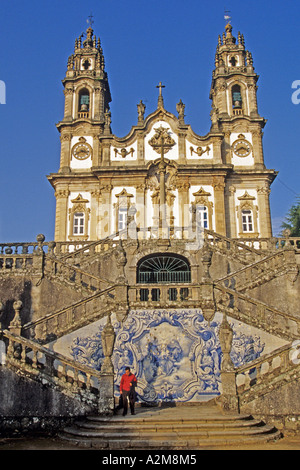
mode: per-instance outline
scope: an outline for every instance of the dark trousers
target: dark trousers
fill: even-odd
[[[128,400],[129,402],[131,413],[134,413],[134,407],[135,399],[133,394],[129,391],[124,391],[123,389],[122,393],[123,409],[123,413],[124,415],[127,414],[128,408]]]

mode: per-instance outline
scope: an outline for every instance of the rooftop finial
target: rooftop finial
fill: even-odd
[[[164,84],[163,86],[161,81],[160,83],[159,81],[159,85],[155,87],[158,88],[159,88],[158,106],[158,108],[161,107],[163,108],[164,107],[164,103],[162,93],[162,88],[165,88]]]

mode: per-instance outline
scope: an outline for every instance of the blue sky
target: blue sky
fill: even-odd
[[[38,233],[44,233],[48,241],[54,239],[55,201],[53,190],[47,180],[46,175],[59,169],[60,144],[59,135],[55,124],[63,118],[64,95],[61,81],[65,75],[68,56],[73,53],[75,40],[87,27],[87,18],[92,11],[94,18],[94,31],[101,39],[113,100],[111,104],[112,130],[119,137],[125,136],[137,121],[137,103],[142,99],[146,105],[146,115],[155,110],[157,102],[157,83],[162,80],[166,87],[163,91],[165,108],[176,115],[176,104],[181,98],[185,105],[186,120],[197,134],[204,135],[209,131],[211,103],[208,99],[218,35],[224,31],[224,8],[231,11],[233,35],[240,31],[244,34],[246,48],[252,52],[255,70],[260,77],[258,84],[258,104],[260,114],[268,120],[264,133],[264,151],[266,167],[280,171],[272,186],[271,209],[275,234],[278,225],[296,199],[299,189],[299,157],[300,105],[292,104],[292,83],[300,78],[300,11],[298,2],[289,0],[284,2],[248,0],[241,1],[171,0],[27,0],[0,0],[0,37],[1,43],[0,80],[6,84],[6,104],[0,104],[0,150],[1,162],[0,185],[0,242],[17,241],[33,241]]]

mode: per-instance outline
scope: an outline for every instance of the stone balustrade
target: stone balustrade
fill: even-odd
[[[90,273],[86,272],[79,268],[73,265],[53,257],[47,256],[44,262],[44,274],[49,278],[53,279],[58,278],[61,282],[66,282],[79,288],[83,287],[87,289],[92,292],[95,292],[102,289],[105,286],[114,284],[109,280],[96,276]]]
[[[155,304],[164,307],[168,306],[172,307],[180,305],[183,306],[188,306],[192,309],[192,305],[196,307],[199,300],[199,295],[198,293],[199,287],[195,286],[190,286],[186,284],[138,284],[138,285],[129,287],[128,295],[129,299],[129,304],[134,309],[137,305],[141,305],[145,307],[155,307]]]
[[[239,292],[242,292],[255,287],[274,278],[276,275],[280,274],[287,269],[288,265],[284,262],[286,261],[285,251],[280,250],[280,251],[274,253],[269,256],[264,258],[224,277],[217,280],[216,282],[220,283],[226,287],[230,287],[233,288]]]
[[[48,314],[35,321],[27,323],[22,327],[23,333],[29,332],[30,336],[45,341],[58,338],[101,318],[107,314],[115,304],[116,288],[114,285],[104,290],[82,300],[74,303],[67,307]],[[53,332],[55,332],[55,338],[53,337]]]
[[[236,319],[276,335],[284,339],[289,341],[298,339],[300,334],[300,318],[274,308],[258,300],[216,283],[214,287],[216,305],[216,309]]]
[[[282,384],[282,382],[286,383],[291,375],[295,378],[295,373],[299,378],[300,374],[299,341],[295,342],[282,347],[235,370],[236,384],[236,389],[240,404],[242,405],[248,402],[252,399],[271,391]]]
[[[94,369],[74,361],[42,346],[37,343],[20,336],[11,333],[6,330],[2,332],[2,339],[7,343],[6,358],[6,365],[24,375],[39,381],[44,385],[50,384],[72,397],[81,401],[99,411],[111,411],[111,403],[99,402],[99,398],[101,398],[101,388],[107,384],[107,379],[111,384],[111,388],[110,393],[113,398],[113,374],[104,374]]]

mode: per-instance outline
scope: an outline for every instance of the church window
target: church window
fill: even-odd
[[[252,211],[250,210],[243,210],[242,213],[242,226],[243,232],[253,232],[253,218]]]
[[[197,225],[202,228],[207,229],[209,228],[208,223],[208,208],[205,206],[197,206],[196,211],[196,217]]]
[[[146,284],[169,283],[182,283],[191,282],[191,272],[189,263],[187,259],[177,254],[154,254],[144,258],[138,263],[137,276],[137,282]],[[178,294],[173,292],[169,293],[172,297]],[[180,293],[184,296],[185,292]]]
[[[84,233],[85,224],[84,217],[84,213],[80,212],[78,212],[74,214],[73,223],[73,235],[83,235]]]

